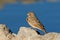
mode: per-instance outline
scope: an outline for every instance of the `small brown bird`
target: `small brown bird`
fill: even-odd
[[[38,19],[33,12],[30,12],[26,15],[28,15],[27,19],[26,19],[29,25],[33,27],[34,28],[36,28],[44,32],[45,33],[47,33],[44,27],[44,25],[42,25],[42,24]]]

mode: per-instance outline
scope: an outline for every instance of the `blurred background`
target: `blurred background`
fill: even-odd
[[[42,23],[45,26],[47,32],[60,32],[60,3],[59,2],[51,2],[49,1],[49,2],[45,2],[44,0],[43,2],[35,1],[34,3],[33,2],[32,3],[29,3],[29,2],[25,4],[24,3],[21,3],[22,1],[21,2],[18,2],[20,0],[16,1],[16,4],[14,0],[13,2],[11,1],[11,2],[10,1],[9,2],[6,2],[4,1],[4,2],[3,1],[1,5],[5,5],[0,7],[4,7],[2,9],[0,9],[0,24],[6,24],[8,28],[10,28],[12,32],[14,32],[14,33],[18,33],[19,29],[21,26],[30,27],[29,24],[26,21],[27,14],[28,12],[33,11],[36,15],[38,18]],[[5,3],[7,3],[5,4]],[[10,2],[10,3],[9,2]],[[11,2],[12,2],[12,3]],[[13,3],[14,2],[14,3]]]

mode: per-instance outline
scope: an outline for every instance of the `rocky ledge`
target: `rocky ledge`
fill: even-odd
[[[25,27],[21,27],[18,33],[18,34],[11,33],[9,28],[7,28],[5,24],[0,24],[0,40],[60,40],[60,33],[52,32],[48,33],[44,35],[40,35],[36,33],[36,31],[30,28]]]

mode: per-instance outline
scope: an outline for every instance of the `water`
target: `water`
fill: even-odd
[[[20,27],[23,26],[30,27],[28,23],[26,21],[27,13],[31,11],[34,11],[39,20],[40,20],[45,27],[48,33],[49,32],[60,32],[60,3],[40,3],[36,2],[38,3],[30,4],[28,5],[27,3],[27,5],[19,3],[15,4],[6,4],[3,9],[4,10],[0,10],[0,24],[5,24],[9,27],[7,28],[10,28],[12,32],[17,33]]]

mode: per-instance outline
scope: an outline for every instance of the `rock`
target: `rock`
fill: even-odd
[[[60,33],[56,33],[54,32],[48,33],[44,35],[38,35],[35,30],[29,28],[23,27],[21,27],[17,35],[16,40],[60,40]]]
[[[0,24],[0,40],[8,40],[8,39],[5,34],[4,31],[5,25],[4,24]]]
[[[21,27],[21,28],[18,33],[17,36],[18,40],[41,40],[39,39],[43,37],[41,36],[40,36],[36,33],[37,32],[32,29],[24,27]]]
[[[0,24],[0,40],[10,40],[15,36],[10,33],[12,32],[9,32],[9,30],[6,26],[5,24]]]
[[[36,31],[30,28],[25,27],[21,27],[19,30],[18,34],[16,35],[15,33],[11,33],[9,30],[11,29],[7,28],[5,24],[0,24],[0,40],[60,40],[60,33],[52,32],[48,33],[44,35],[39,34],[41,35],[37,34],[37,32]]]
[[[51,32],[51,33],[46,34],[44,35],[42,40],[60,40],[60,33]]]

